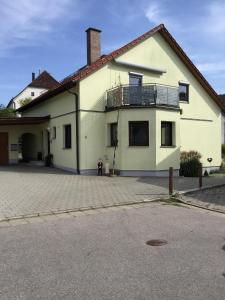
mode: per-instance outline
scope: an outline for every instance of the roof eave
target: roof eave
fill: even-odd
[[[164,26],[159,32],[168,43],[178,56],[183,62],[191,72],[192,74],[197,80],[201,85],[213,99],[216,103],[221,109],[225,109],[225,105],[224,104],[216,92],[213,88],[205,78],[183,50],[172,36]]]

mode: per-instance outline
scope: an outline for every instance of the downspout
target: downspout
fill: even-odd
[[[116,151],[118,144],[118,129],[119,115],[119,110],[120,110],[118,107],[117,122],[117,138],[114,148],[113,161],[113,165],[112,174],[115,175],[115,161]]]
[[[77,170],[77,174],[80,175],[80,153],[79,144],[80,140],[79,135],[79,97],[77,93],[72,92],[69,90],[67,90],[67,92],[73,95],[74,95],[75,99],[75,115],[76,133],[76,156]]]

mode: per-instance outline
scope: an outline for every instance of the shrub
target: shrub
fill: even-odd
[[[200,159],[202,157],[200,153],[196,151],[183,151],[182,153],[181,151],[180,162],[180,176],[191,177],[197,177],[198,175],[199,169],[201,165]]]
[[[8,118],[12,117],[10,118],[16,117],[16,113],[14,109],[8,108],[7,109],[4,105],[0,104],[0,118]]]

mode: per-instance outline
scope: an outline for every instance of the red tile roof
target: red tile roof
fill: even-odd
[[[15,96],[10,100],[7,106],[7,107],[11,107],[10,106],[14,99],[22,93],[26,88],[30,87],[39,88],[43,88],[49,90],[51,90],[55,88],[61,84],[51,76],[47,71],[43,71],[40,75],[29,84],[21,91]]]
[[[99,69],[108,63],[121,55],[130,49],[134,47],[147,39],[152,36],[157,32],[161,34],[178,56],[183,62],[193,75],[207,92],[213,99],[219,107],[223,109],[225,108],[224,104],[219,97],[215,91],[185,53],[176,41],[168,31],[163,24],[161,24],[154,28],[122,47],[114,51],[107,55],[102,56],[95,62],[89,66],[84,67],[74,74],[66,78],[61,82],[59,86],[45,93],[34,100],[28,104],[20,108],[19,111],[23,111],[62,92],[73,86],[79,81],[83,79]]]
[[[29,84],[28,87],[42,88],[47,89],[47,90],[52,89],[59,85],[59,82],[54,79],[47,71],[43,71],[42,73]]]

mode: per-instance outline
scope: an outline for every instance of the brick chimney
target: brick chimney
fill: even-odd
[[[101,49],[100,36],[101,30],[89,27],[86,31],[87,35],[87,64],[90,65],[98,59],[101,55]]]
[[[32,83],[35,79],[35,73],[33,71],[32,76]]]

